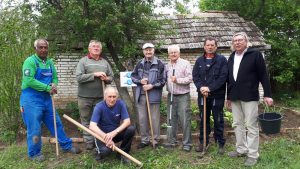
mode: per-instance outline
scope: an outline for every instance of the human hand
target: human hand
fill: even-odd
[[[141,78],[141,83],[142,85],[146,85],[148,82],[148,78],[143,78],[142,80]]]
[[[264,99],[263,99],[265,104],[269,106],[272,106],[273,104],[273,99],[269,97],[264,97]]]
[[[171,76],[170,78],[173,83],[174,83],[178,82],[176,81],[176,77],[175,76]]]
[[[51,88],[50,93],[52,95],[57,94],[57,88],[55,84],[56,83],[52,83],[50,84]]]
[[[99,78],[103,77],[106,77],[107,76],[105,72],[94,72],[93,75],[94,73],[94,77],[101,77]]]
[[[208,94],[210,91],[208,87],[204,86],[200,88],[200,91],[202,95],[207,96],[208,96]]]
[[[145,84],[147,85],[143,85],[143,90],[146,91],[150,90],[154,87],[153,86],[152,84]]]
[[[231,109],[232,108],[231,105],[231,101],[230,100],[226,100],[226,107],[227,109]]]

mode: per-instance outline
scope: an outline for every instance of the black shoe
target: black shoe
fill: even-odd
[[[203,144],[199,144],[195,149],[196,152],[203,152],[203,148],[204,148]],[[207,151],[209,147],[209,144],[207,144],[205,150]]]
[[[86,146],[86,150],[93,150],[95,147],[94,143],[87,143]]]
[[[149,143],[140,143],[137,147],[137,149],[141,149],[147,147],[145,146],[149,146]]]
[[[67,150],[63,150],[64,153],[67,153],[78,154],[82,152],[80,148],[72,147],[71,149]]]
[[[96,154],[95,159],[96,161],[100,161],[104,159],[104,157],[102,157],[100,153],[98,154]]]
[[[122,155],[121,158],[121,163],[125,164],[129,164],[131,161],[129,159]]]
[[[218,149],[218,153],[219,155],[223,155],[225,152],[225,150],[224,145],[219,145]]]
[[[175,148],[176,146],[176,144],[174,143],[167,143],[163,144],[163,147],[166,148]]]

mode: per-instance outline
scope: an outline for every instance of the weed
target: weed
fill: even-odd
[[[163,116],[167,116],[167,104],[163,102],[161,102],[160,107],[160,114]]]
[[[66,111],[69,112],[71,117],[75,119],[79,119],[80,117],[79,109],[78,107],[78,103],[76,102],[70,102],[68,103],[67,103],[66,107]]]

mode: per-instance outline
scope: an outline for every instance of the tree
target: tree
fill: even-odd
[[[22,123],[20,111],[19,98],[21,91],[22,64],[24,60],[33,50],[33,41],[35,36],[36,30],[36,26],[34,23],[35,15],[32,14],[32,11],[30,6],[26,4],[22,4],[14,6],[5,5],[10,7],[4,7],[0,12],[0,52],[0,73],[1,77],[0,86],[0,112],[1,116],[0,121],[0,140],[9,143],[15,142],[17,134]]]
[[[84,44],[85,47],[91,39],[95,39],[99,40],[103,43],[104,53],[108,53],[107,59],[114,62],[113,67],[116,75],[119,71],[132,70],[141,53],[140,47],[138,41],[140,39],[147,40],[159,27],[159,22],[152,20],[153,0],[89,0],[78,1],[60,0],[39,0],[37,8],[41,15],[39,19],[39,30],[47,34],[47,36],[55,42],[61,44],[61,50],[71,50],[71,48],[80,44]],[[126,102],[131,112],[135,112],[134,103],[130,98],[126,88],[120,88],[120,83],[118,78],[114,78],[121,96]]]
[[[237,11],[239,15],[254,22],[260,29],[264,33],[264,37],[268,43],[272,46],[271,50],[266,53],[266,59],[267,59],[272,82],[274,89],[299,90],[300,78],[299,74],[300,66],[299,58],[298,54],[300,46],[300,5],[298,0],[246,0],[242,1],[236,0],[202,0],[199,7],[203,10],[218,10]]]

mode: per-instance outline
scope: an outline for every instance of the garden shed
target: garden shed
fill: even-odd
[[[153,35],[153,39],[139,41],[140,46],[146,42],[152,42],[156,47],[156,54],[162,59],[167,62],[166,54],[168,46],[172,44],[178,44],[181,49],[181,57],[190,61],[193,66],[197,57],[203,53],[203,42],[206,36],[210,36],[215,37],[218,41],[218,53],[220,53],[227,57],[230,55],[231,38],[234,33],[242,31],[247,33],[249,37],[253,47],[260,49],[263,52],[270,49],[270,45],[266,44],[262,33],[254,23],[250,21],[246,21],[235,13],[231,12],[210,11],[208,12],[184,15],[162,15],[155,17],[158,20],[167,20],[162,26],[163,29],[169,31],[160,31],[155,35]],[[68,102],[76,101],[77,97],[77,84],[75,76],[75,71],[77,63],[83,55],[82,53],[57,53],[56,56],[57,61],[56,66],[58,72],[59,84],[58,88],[60,93],[56,96],[57,104],[64,107]],[[197,99],[197,95],[193,82],[191,85],[191,95],[193,99]],[[263,91],[261,90],[260,94],[262,95]],[[166,91],[164,91],[165,95]]]

